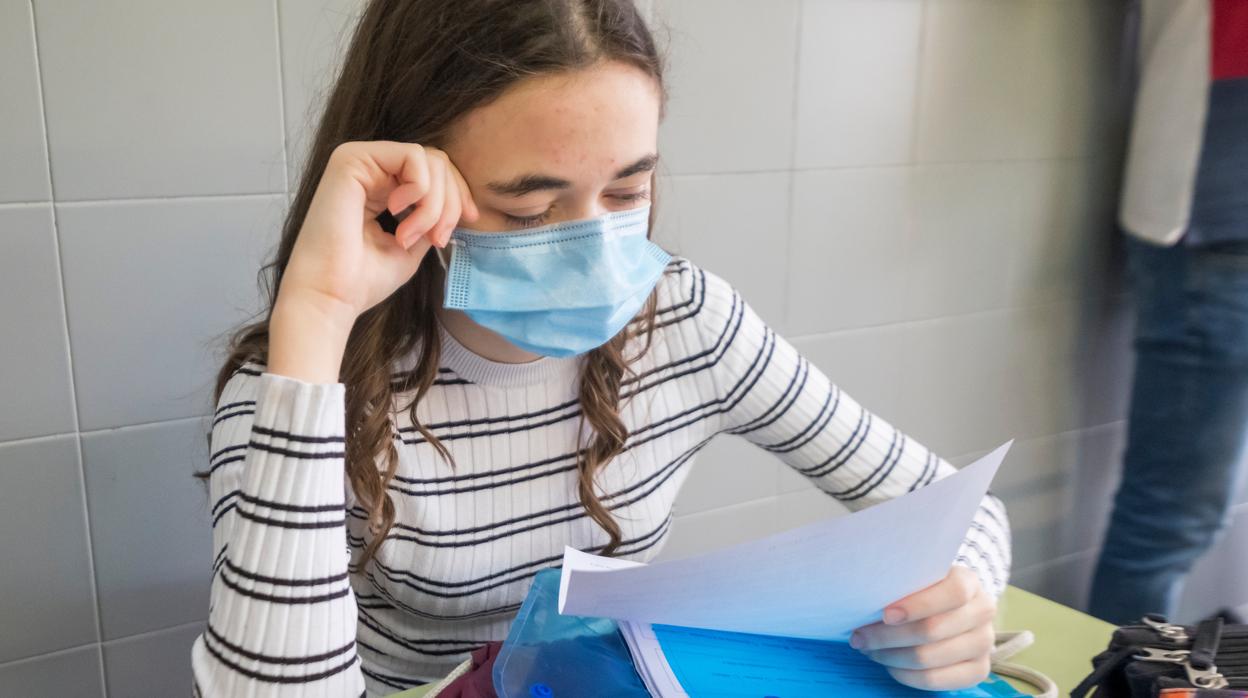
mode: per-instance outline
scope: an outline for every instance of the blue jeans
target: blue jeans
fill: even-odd
[[[1214,544],[1229,522],[1229,511],[1246,470],[1243,463],[1248,412],[1248,241],[1224,242],[1210,245],[1158,247],[1127,236],[1129,269],[1137,303],[1136,354],[1122,482],[1116,494],[1109,527],[1093,581],[1089,612],[1118,625],[1138,620],[1146,611],[1174,615],[1185,576],[1198,558]]]

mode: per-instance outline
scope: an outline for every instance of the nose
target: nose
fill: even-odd
[[[594,218],[603,215],[609,211],[600,200],[594,199],[589,200],[579,201],[565,209],[565,215],[561,222],[568,221],[573,221]]]

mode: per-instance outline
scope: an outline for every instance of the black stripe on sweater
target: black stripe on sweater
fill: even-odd
[[[437,621],[458,621],[511,613],[519,609],[521,603],[512,603],[480,610],[465,614],[450,614],[446,615],[431,613],[414,607],[397,600],[369,571],[364,574],[372,586],[381,595],[367,595],[356,592],[357,604],[359,599],[381,599],[385,606],[367,605],[361,607],[373,609],[377,608],[400,611],[414,616]],[[652,531],[635,539],[641,543],[631,547],[626,542],[616,552],[617,556],[636,554],[657,545],[662,539],[662,533],[666,532],[666,527],[661,527],[657,536]],[[355,539],[351,542],[359,547],[365,545],[363,539]],[[596,546],[586,552],[599,552],[606,546]],[[555,561],[559,560],[563,556],[556,556]],[[562,565],[551,565],[556,569]]]
[[[579,502],[550,510],[554,512],[577,510],[570,514],[559,518],[549,519],[525,526],[495,533],[472,540],[444,542],[402,533],[393,533],[394,530],[407,531],[426,536],[449,536],[464,533],[457,531],[426,531],[399,523],[394,524],[392,532],[386,535],[386,540],[397,540],[411,542],[430,547],[465,547],[479,545],[531,531],[577,520],[588,516]],[[608,510],[615,510],[633,504],[646,498],[660,487],[710,441],[710,436],[663,467],[631,486],[602,499],[603,504],[646,485],[650,486],[635,496],[607,505]],[[508,523],[497,523],[474,528],[474,530],[491,531]],[[352,509],[349,516],[362,520],[366,518],[363,513]],[[538,514],[517,518],[521,521],[542,518]]]
[[[359,607],[374,610],[387,610],[429,620],[451,622],[469,620],[511,613],[517,611],[522,603],[513,603],[463,614],[452,614],[444,615],[436,614],[417,609],[398,600],[387,592],[383,592],[379,595],[366,597],[381,599],[384,605],[368,604],[360,604]],[[370,571],[363,575],[375,588],[380,584]]]
[[[231,409],[239,407],[254,407],[256,402],[255,400],[243,400],[220,405],[218,407],[214,412],[214,417],[219,415]]]
[[[284,456],[293,458],[309,460],[340,459],[345,457],[344,451],[333,451],[311,452],[295,451],[265,443],[252,439],[248,445],[259,450]]]
[[[985,550],[975,542],[968,538],[963,541],[963,547],[968,548],[973,551],[980,557],[984,564],[982,571],[986,571],[996,589],[1002,587],[1002,580],[997,571],[997,567]],[[967,560],[969,566],[976,571],[981,571],[981,568],[962,555],[961,557]]]
[[[812,466],[799,468],[800,472],[811,478],[820,478],[834,472],[854,457],[870,433],[873,415],[860,406],[860,416],[850,437],[840,448],[823,461]]]
[[[222,448],[211,455],[209,460],[211,464],[216,462],[218,458],[228,453],[236,451],[245,451],[247,445],[244,443],[238,443],[240,444],[235,444]]]
[[[655,313],[656,321],[653,329],[657,330],[672,324],[678,323],[697,315],[701,305],[695,307],[694,311],[682,317],[662,318],[662,316],[675,312],[692,304],[696,298],[696,282],[691,278],[689,294],[679,294],[681,300],[663,308],[656,309]],[[437,386],[458,385],[474,385],[473,382],[457,376],[450,378],[436,378],[432,384]],[[406,371],[391,374],[393,388],[403,389],[410,373]],[[678,274],[688,270],[688,263],[683,263],[666,268],[666,274]],[[501,421],[519,419],[524,417],[518,415],[496,418]],[[452,369],[445,367],[439,367],[439,373],[455,373]],[[639,323],[640,319],[630,320],[627,326],[631,328]],[[414,427],[406,427],[402,429],[408,433],[418,431]],[[430,425],[430,429],[447,424],[442,425]],[[569,406],[565,404],[556,408],[563,408]]]
[[[220,423],[232,418],[244,415],[254,414],[254,408],[244,408],[216,416],[211,424],[215,428]]]
[[[476,595],[509,584],[529,579],[540,569],[560,566],[553,564],[562,560],[563,554],[558,554],[498,571],[476,579],[453,582],[445,582],[422,577],[408,570],[393,569],[376,559],[371,562],[385,579],[427,595],[442,598],[459,598]],[[657,544],[669,529],[672,518],[670,512],[663,522],[656,528],[634,539],[623,541],[617,556],[644,551]],[[452,589],[473,588],[454,591],[440,591],[429,586]],[[606,546],[599,546],[590,552],[600,552]],[[638,546],[631,549],[626,546]]]
[[[325,577],[315,578],[281,578],[262,575],[237,567],[227,556],[224,560],[225,565],[235,575],[257,582],[278,586],[302,587],[307,586],[318,586],[347,581],[349,576],[346,572]]]
[[[691,420],[625,445],[623,450],[627,451],[677,430],[696,423],[712,415],[730,411],[746,396],[764,373],[776,346],[774,333],[768,332],[754,360],[741,378],[724,397],[703,404],[672,415],[633,433],[639,433],[707,408],[715,408],[709,415],[697,415]],[[474,529],[442,533],[433,533],[430,535],[455,535],[483,531],[526,520],[559,513],[579,507],[579,502],[504,521],[491,523]],[[645,483],[650,478],[646,478],[633,486],[604,498],[605,501],[618,497]],[[496,487],[506,483],[491,483],[488,487]],[[564,458],[573,459],[575,454],[566,454]],[[396,491],[408,493],[404,490],[391,486]],[[446,494],[445,490],[431,494]]]
[[[220,550],[215,557],[212,568],[214,574],[218,571],[226,558],[228,551],[228,542],[223,544]]]
[[[805,385],[809,372],[809,363],[800,358],[797,368],[790,377],[789,382],[775,402],[754,419],[726,431],[735,435],[744,435],[767,427],[779,420],[798,400]]]
[[[370,670],[361,663],[361,672],[371,678],[390,687],[401,691],[409,689],[416,685],[423,685],[423,683],[407,683],[406,680],[401,681],[397,678],[381,674],[374,671]],[[386,656],[378,650],[368,646],[361,642],[360,645],[377,654]]]
[[[574,399],[561,404],[526,413],[429,424],[427,428],[442,441],[517,433],[554,424],[578,417],[581,413],[579,399]],[[677,359],[661,366],[653,367],[634,376],[628,376],[621,381],[621,401],[656,388],[670,381],[711,367],[719,362],[729,349],[736,334],[735,328],[725,345],[724,339],[735,320],[738,329],[742,320],[736,316],[739,298],[735,294],[728,321],[715,342],[709,349]],[[559,416],[541,421],[522,424],[516,427],[454,433],[435,433],[440,429],[446,429],[523,421],[545,416],[561,411],[566,411]],[[715,357],[693,371],[686,370],[670,376],[664,376],[648,384],[629,390],[623,389],[651,376],[711,356]],[[426,438],[419,434],[415,426],[408,425],[397,428],[396,438],[409,446],[428,442]]]
[[[214,528],[225,514],[234,508],[233,501],[239,499],[253,505],[275,510],[302,513],[319,513],[345,510],[345,503],[320,505],[293,505],[260,498],[243,493],[240,489],[234,489],[222,496],[213,506],[211,512]]]
[[[261,516],[235,504],[234,509],[239,516],[250,521],[264,525],[288,529],[328,529],[343,526],[345,522],[345,516],[327,520],[309,521],[287,521]]]
[[[220,468],[231,463],[238,462],[243,462],[245,459],[245,454],[239,454],[239,455],[228,457],[214,463],[210,466],[209,471],[210,475]],[[247,444],[242,444],[241,447],[245,449]]]
[[[906,491],[911,492],[925,485],[925,480],[928,476],[930,469],[934,477],[937,460],[934,453],[929,448],[927,457],[925,458],[923,467],[920,471],[914,483]]]
[[[368,628],[381,637],[409,651],[429,656],[446,656],[462,654],[473,650],[487,643],[489,641],[477,642],[469,640],[459,641],[459,646],[445,649],[434,649],[422,647],[418,645],[439,644],[448,644],[453,641],[440,641],[414,640],[400,637],[386,629],[384,625],[378,622],[364,609],[360,609],[358,616],[360,624]]]
[[[336,435],[325,436],[319,435],[304,435],[273,429],[256,424],[252,424],[252,432],[271,437],[280,438],[290,441],[305,443],[345,443],[345,437]]]
[[[763,449],[773,453],[786,453],[794,451],[802,447],[818,436],[831,421],[834,416],[839,405],[841,394],[839,388],[831,385],[819,410],[811,422],[788,438],[777,443],[761,445]]]
[[[267,683],[288,684],[309,683],[333,676],[347,670],[358,661],[358,657],[354,655],[347,661],[339,665],[317,673],[293,676],[274,674],[267,674],[251,670],[225,657],[211,642],[205,641],[204,646],[221,663],[233,671],[249,678]]]
[[[468,529],[449,531],[429,531],[399,523],[394,524],[394,529],[406,531],[425,536],[454,536],[493,531],[510,525],[547,517],[566,512],[576,512],[569,515],[506,531],[498,532],[475,540],[440,543],[412,536],[392,533],[386,539],[408,540],[433,547],[461,547],[481,544],[533,530],[578,519],[588,515],[578,502],[506,520],[495,522]],[[716,435],[712,434],[680,456],[639,481],[619,491],[602,498],[604,505],[645,486],[653,480],[658,479],[656,483],[637,497],[607,506],[611,510],[634,503],[654,492],[682,465]],[[764,371],[772,353],[769,349],[758,375],[732,403],[726,407],[721,406],[722,411],[728,411],[747,394]],[[349,515],[360,520],[366,519],[365,513],[357,507],[350,510]],[[764,342],[764,346],[774,350],[775,342]],[[657,438],[664,436],[665,432],[651,436]],[[674,431],[683,425],[679,425],[667,431]],[[760,360],[756,356],[755,365]],[[749,370],[744,377],[749,378]]]
[[[262,601],[287,605],[300,605],[321,603],[345,597],[351,593],[350,586],[345,586],[339,590],[322,594],[309,596],[280,596],[266,593],[247,588],[234,581],[226,574],[228,570],[224,566],[218,570],[217,575],[227,587],[236,592],[250,598]]]
[[[354,640],[343,646],[323,653],[312,655],[284,656],[265,654],[252,651],[230,642],[217,631],[210,620],[207,624],[207,633],[218,644],[233,653],[254,661],[275,665],[303,665],[327,661],[351,652],[355,647]]]
[[[880,464],[870,473],[853,486],[841,491],[832,494],[842,501],[853,501],[859,499],[868,494],[886,479],[902,458],[907,441],[907,437],[894,427],[889,448]]]
[[[973,521],[971,525],[971,530],[979,532],[1001,557],[1004,549],[1001,540],[995,535],[985,526],[981,523],[977,521]]]
[[[624,451],[641,445],[673,431],[674,429],[640,440],[635,439],[640,435],[693,413],[711,408],[719,408],[702,417],[681,425],[681,427],[690,426],[704,418],[726,412],[740,402],[744,394],[733,401],[727,408],[722,407],[726,400],[750,377],[764,351],[768,350],[774,333],[769,331],[764,334],[764,340],[750,366],[727,396],[711,400],[671,415],[662,420],[639,427],[631,431],[628,438],[633,443],[625,443]],[[413,478],[396,475],[393,480],[408,484],[437,484],[487,478],[530,469],[562,460],[575,462],[576,452],[501,469],[434,478]],[[732,328],[729,345],[739,329],[744,317],[744,307],[738,305],[721,335],[721,343],[724,335]],[[509,434],[526,430],[523,428],[511,430],[497,430],[464,435],[467,436],[479,436]],[[451,491],[442,490],[427,493],[431,495],[445,494]],[[403,491],[414,496],[425,496],[418,491]],[[511,484],[507,482],[489,485],[480,489],[487,489],[498,484]],[[416,443],[420,440],[410,440],[403,439],[404,443]],[[770,360],[770,352],[766,359]]]

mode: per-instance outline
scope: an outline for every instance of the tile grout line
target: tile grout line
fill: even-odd
[[[206,618],[141,632],[100,642],[101,652],[105,646],[115,645],[128,642],[141,640],[166,633],[169,633],[195,627],[199,627],[204,626],[207,622]]]
[[[94,649],[102,653],[101,647],[102,643],[95,641],[54,650],[38,654],[16,658],[0,663],[0,670],[9,668],[28,663],[34,663],[45,660],[57,658],[66,655],[85,650]]]
[[[122,197],[103,199],[56,200],[42,203],[51,203],[58,207],[67,208],[116,205],[120,206],[166,202],[197,202],[235,200],[239,199],[246,200],[284,197],[287,193],[283,191],[274,191],[270,192],[235,193],[215,194],[157,196],[149,197]]]
[[[938,167],[982,165],[1031,164],[1062,162],[1092,162],[1105,159],[1103,155],[1095,153],[1086,154],[1033,157],[1013,157],[918,161],[900,161],[857,163],[838,165],[822,165],[806,167],[748,169],[736,170],[675,172],[668,177],[710,177],[763,174],[783,174],[789,172],[818,174],[859,170],[896,169],[906,168],[915,169]]]
[[[914,85],[914,105],[911,116],[909,160],[912,165],[917,166],[919,162],[919,130],[922,112],[923,87],[924,53],[926,49],[927,22],[929,14],[929,0],[922,0],[919,11],[919,32],[915,63],[916,71]]]
[[[102,645],[102,615],[94,551],[94,545],[89,503],[87,495],[87,482],[81,435],[79,431],[80,419],[74,375],[64,271],[62,260],[63,255],[56,206],[50,208],[56,255],[57,273],[60,283],[62,310],[64,320],[63,337],[67,351],[69,374],[75,449],[78,461],[78,472],[80,479],[80,492],[89,576],[89,586],[94,615],[95,644],[99,647],[97,654],[97,664],[102,695],[108,698],[107,676]],[[56,193],[51,156],[46,101],[40,56],[36,13],[33,0],[27,3],[30,13],[30,27],[34,49],[35,71],[40,98],[39,103],[48,169],[48,183],[52,201],[56,202]]]
[[[726,177],[744,175],[774,174],[778,175],[831,173],[865,170],[959,166],[1014,164],[1032,164],[1062,162],[1093,162],[1101,157],[1092,153],[1072,156],[980,159],[913,162],[862,163],[836,166],[799,167],[773,169],[752,169],[698,172],[667,172],[666,177],[672,179]],[[173,195],[133,197],[115,197],[100,199],[57,199],[7,202],[0,202],[0,209],[31,207],[50,205],[67,208],[96,205],[120,205],[188,201],[204,201],[285,197],[289,190],[275,190],[256,192],[232,192],[213,194]]]
[[[202,619],[137,633],[109,640],[89,642],[33,655],[0,662],[0,669],[8,668],[17,665],[51,659],[89,649],[96,649],[102,654],[105,646],[118,644],[145,639],[149,637],[204,625],[208,620]]]
[[[1104,292],[1083,297],[1052,299],[1017,305],[1013,305],[934,316],[841,328],[833,330],[795,334],[785,337],[793,342],[825,339],[851,333],[889,329],[895,329],[954,320],[962,320],[984,316],[1005,315],[1013,312],[1042,310],[1064,305],[1077,305],[1081,307],[1088,303],[1107,300],[1127,301],[1130,295],[1124,293]]]
[[[289,156],[290,147],[289,142],[288,129],[286,124],[285,83],[281,19],[280,0],[273,0],[275,27],[275,38],[278,82],[279,124],[282,134],[282,177],[284,193],[288,194],[290,190],[289,171],[290,167]]]
[[[800,103],[802,30],[807,0],[799,0],[797,7],[793,58],[794,64],[793,87],[793,96],[791,104],[790,130],[786,194],[787,202],[785,214],[784,237],[785,246],[784,263],[784,271],[786,279],[782,293],[782,304],[779,322],[787,332],[789,325],[791,298],[791,285],[787,280],[792,276],[792,251],[794,243],[793,227],[795,218],[794,212],[796,203],[796,178],[794,173],[796,165],[798,122]],[[779,486],[779,474],[775,483]]]
[[[111,433],[133,429],[160,426],[166,426],[180,423],[197,421],[212,418],[214,414],[208,413],[144,422],[91,429],[40,435],[19,438],[0,442],[0,448],[11,446],[25,446],[77,435],[82,436],[93,436],[97,434]]]

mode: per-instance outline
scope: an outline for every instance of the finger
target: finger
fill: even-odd
[[[888,672],[898,681],[909,686],[923,690],[956,690],[970,688],[985,680],[990,672],[990,660],[985,657],[935,669],[915,670],[887,667]]]
[[[885,666],[911,670],[931,669],[948,666],[990,655],[994,644],[995,634],[991,625],[982,625],[956,636],[933,642],[909,647],[869,650],[864,653],[873,660]]]
[[[386,208],[392,214],[396,215],[416,204],[429,193],[429,183],[426,179],[426,182],[401,184],[393,189],[388,196]]]
[[[449,166],[452,173],[458,186],[462,201],[462,217],[465,222],[475,222],[479,217],[480,213],[475,201],[472,197],[470,189],[462,174],[454,164],[450,162]]]
[[[426,164],[425,150],[420,144],[389,141],[365,141],[361,142],[346,142],[338,145],[331,154],[330,164],[335,166],[326,170],[339,172],[356,181],[371,195],[375,196],[384,191],[391,191],[396,180],[400,185],[415,184],[416,191],[424,191],[429,185],[429,174]],[[392,214],[402,210],[406,206],[391,209]]]
[[[443,170],[445,179],[444,192],[445,202],[442,215],[428,236],[431,242],[441,248],[445,246],[460,218],[462,207],[462,199],[459,194],[457,184],[453,175],[448,167]]]
[[[429,176],[429,188],[427,194],[416,203],[416,208],[401,222],[396,230],[396,238],[406,250],[416,239],[429,232],[441,216],[445,202],[444,192],[445,186],[445,176],[442,170],[444,166],[439,158],[428,158]]]
[[[991,624],[996,612],[995,599],[985,593],[980,593],[964,606],[915,621],[898,625],[875,623],[856,629],[851,637],[850,644],[858,649],[871,650],[919,645],[957,636],[979,626]]]
[[[981,585],[977,576],[964,566],[954,565],[944,579],[930,586],[889,605],[884,611],[884,622],[891,624],[897,624],[919,620],[965,605],[981,591]]]

